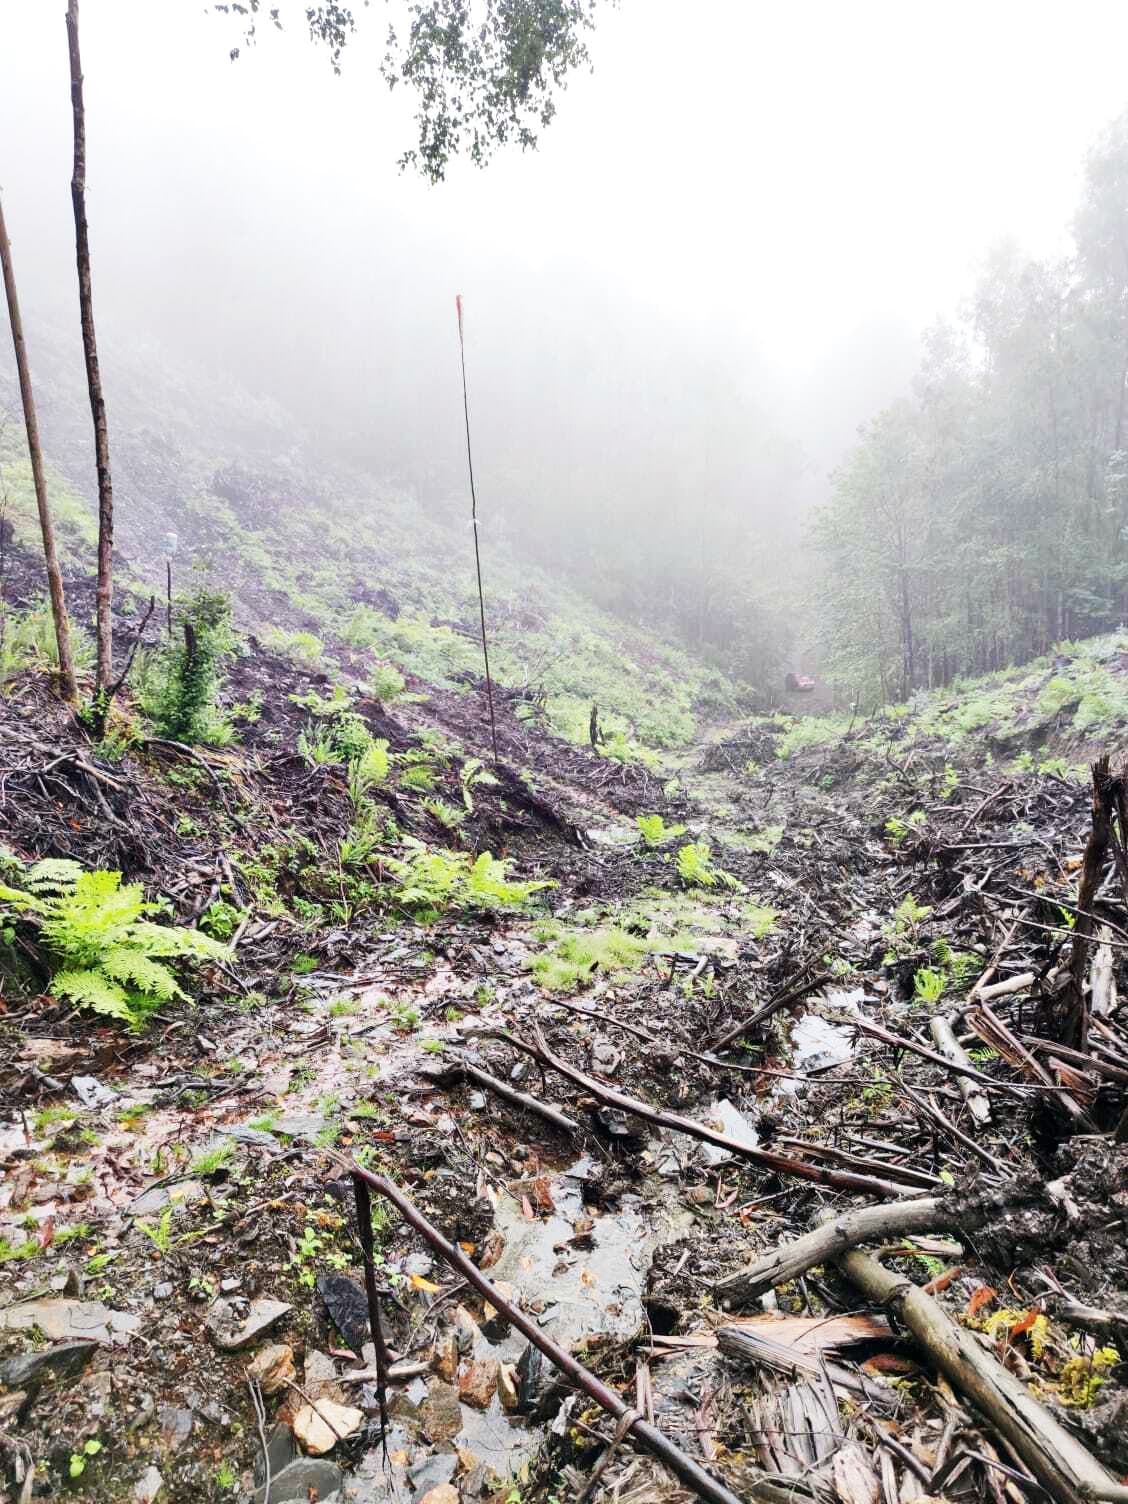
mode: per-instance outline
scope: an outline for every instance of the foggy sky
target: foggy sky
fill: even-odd
[[[409,98],[389,96],[377,73],[385,20],[382,3],[363,15],[339,79],[301,33],[262,32],[259,46],[231,64],[232,21],[205,13],[201,0],[82,0],[91,231],[100,343],[179,345],[195,362],[299,406],[327,435],[421,484],[459,452],[454,292],[466,295],[475,416],[483,426],[483,466],[521,467],[532,482],[588,449],[601,457],[648,443],[648,419],[666,426],[684,398],[685,450],[710,444],[700,425],[710,389],[736,396],[825,471],[863,418],[902,387],[916,361],[918,332],[968,290],[975,261],[1004,233],[1038,254],[1060,248],[1078,193],[1083,152],[1128,99],[1128,9],[1112,0],[885,3],[628,0],[604,15],[592,43],[595,73],[574,79],[537,153],[504,153],[485,173],[458,164],[437,188],[396,171],[397,152],[413,142]],[[32,340],[37,317],[75,305],[67,64],[62,0],[4,0],[0,23],[0,176]]]

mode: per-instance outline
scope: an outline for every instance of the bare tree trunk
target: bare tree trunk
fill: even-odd
[[[60,680],[64,696],[70,704],[76,704],[78,695],[63,587],[47,493],[32,387],[8,236],[0,197],[0,259],[21,394],[26,433],[41,530],[52,613],[58,651]]]
[[[96,601],[96,625],[97,653],[95,687],[95,718],[104,722],[106,697],[112,677],[112,626],[111,619],[113,531],[113,500],[105,406],[100,373],[93,312],[90,257],[85,198],[86,154],[83,88],[78,28],[78,0],[68,0],[66,20],[69,49],[74,145],[71,191],[75,224],[77,265],[82,333],[94,433],[98,494],[99,524]]]

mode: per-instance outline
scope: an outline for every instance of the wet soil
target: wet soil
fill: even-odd
[[[927,830],[895,843],[885,823],[907,807],[908,789],[844,745],[755,771],[717,755],[725,734],[675,768],[682,792],[667,800],[661,779],[566,745],[503,707],[501,781],[480,786],[456,838],[438,827],[420,794],[395,782],[375,793],[403,835],[507,854],[520,877],[553,879],[539,914],[418,916],[343,891],[333,853],[351,818],[342,767],[310,765],[295,749],[306,715],[288,697],[319,683],[261,650],[238,662],[233,695],[260,689],[267,709],[237,748],[191,753],[143,744],[114,762],[97,758],[36,674],[18,681],[0,704],[3,838],[19,856],[71,855],[142,881],[191,923],[218,897],[247,912],[232,964],[202,977],[194,1007],[168,1007],[136,1038],[69,1010],[42,992],[27,951],[10,960],[1,1016],[0,1468],[12,1498],[217,1500],[254,1497],[263,1450],[246,1369],[271,1344],[289,1348],[293,1379],[265,1397],[264,1435],[279,1429],[271,1498],[418,1499],[550,1499],[579,1491],[612,1433],[595,1406],[569,1392],[395,1214],[380,1210],[377,1229],[389,1342],[424,1371],[397,1388],[385,1453],[369,1366],[371,1351],[326,1281],[361,1274],[355,1211],[338,1156],[355,1155],[387,1175],[525,1311],[743,1496],[754,1466],[794,1475],[819,1469],[778,1418],[810,1395],[717,1348],[714,1285],[825,1212],[869,1199],[833,1183],[843,1168],[890,1178],[905,1195],[954,1182],[961,1192],[1026,1179],[1064,1183],[1076,1217],[1006,1216],[966,1246],[941,1236],[893,1244],[884,1256],[974,1327],[1113,1468],[1122,1470],[1123,1367],[1087,1392],[1069,1364],[1115,1342],[1128,1297],[1123,1149],[1107,1138],[1125,1108],[1124,1015],[1118,1002],[1101,1022],[1104,1071],[1075,1085],[1086,1120],[1070,1119],[1053,1091],[992,1094],[992,1123],[978,1130],[945,1066],[862,1031],[871,1023],[914,1045],[932,1045],[919,973],[944,972],[944,1008],[957,1006],[994,957],[1001,978],[1033,970],[1037,983],[994,1004],[1017,1036],[1039,1035],[1072,933],[1061,917],[1088,828],[1087,790],[1052,777],[1006,780],[971,761],[955,781],[927,768],[910,796],[929,810]],[[881,1478],[881,1433],[895,1440],[891,1489],[909,1499],[944,1463],[949,1414],[908,1343],[848,1331],[839,1360],[876,1389],[868,1411],[842,1400],[826,1424]],[[420,697],[403,706],[357,705],[371,729],[402,753],[436,730],[458,747],[436,766],[434,796],[460,803],[465,760],[489,755],[480,688]],[[615,1110],[496,1036],[530,1039],[538,1026],[553,1051],[592,1080],[825,1172],[822,1182],[797,1178]],[[549,991],[530,965],[567,934],[611,926],[644,942],[630,965],[595,964],[566,991]],[[703,840],[739,886],[685,884],[667,847],[643,848],[632,816],[660,812]],[[309,1393],[355,1406],[362,1419],[312,1474],[285,1447]],[[814,1270],[768,1298],[766,1314],[829,1321],[858,1313],[858,1296],[834,1270]],[[575,1119],[574,1135],[472,1083],[438,1085],[434,1070],[467,1059]],[[683,1498],[645,1458],[624,1447],[601,1477],[596,1498]],[[234,1353],[216,1345],[218,1300],[252,1323],[264,1300],[287,1307]],[[999,1051],[967,1037],[983,1074],[1004,1086],[1025,1079]],[[990,1466],[971,1460],[949,1496],[990,1491]],[[713,1047],[733,1023],[780,1003],[720,1056]],[[1113,1314],[1103,1333],[1068,1319],[1078,1305]],[[91,1347],[61,1358],[61,1331],[93,1334]],[[1047,1318],[1038,1348],[1017,1328],[1029,1310]],[[2,1363],[37,1356],[45,1360],[27,1379]],[[969,1453],[993,1444],[966,1416]]]

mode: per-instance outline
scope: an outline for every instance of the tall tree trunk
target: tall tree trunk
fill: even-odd
[[[26,432],[42,537],[51,606],[58,652],[60,681],[64,696],[72,705],[77,703],[77,688],[63,587],[47,493],[32,387],[8,236],[0,197],[0,259],[20,388]]]
[[[113,499],[105,405],[100,374],[93,311],[89,242],[85,200],[86,154],[83,90],[78,25],[78,0],[69,0],[66,18],[69,49],[74,146],[71,191],[76,233],[76,256],[82,333],[94,434],[99,520],[96,602],[97,655],[95,685],[95,717],[104,721],[105,703],[112,677],[112,616]]]

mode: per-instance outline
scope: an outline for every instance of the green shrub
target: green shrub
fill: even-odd
[[[218,709],[217,697],[225,678],[223,666],[235,650],[230,601],[225,595],[201,589],[181,602],[177,615],[184,641],[170,650],[163,663],[163,676],[153,713],[156,729],[161,737],[189,744],[231,740],[230,719]]]
[[[393,665],[378,665],[371,674],[368,683],[369,695],[383,703],[391,702],[403,694],[406,686],[404,676]]]
[[[44,860],[33,865],[25,874],[26,890],[0,885],[0,901],[27,917],[37,928],[53,969],[51,990],[57,995],[105,1016],[119,1019],[136,1031],[162,1002],[186,997],[165,960],[200,961],[230,957],[229,948],[197,930],[151,923],[144,916],[162,911],[162,905],[145,901],[140,884],[123,884],[120,871],[85,871],[71,860]]]

